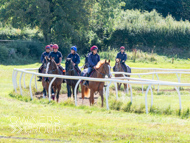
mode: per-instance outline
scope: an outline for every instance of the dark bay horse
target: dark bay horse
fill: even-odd
[[[114,60],[116,61],[115,64],[115,72],[125,72],[121,64],[121,59],[116,58],[118,59]],[[116,74],[115,77],[124,77],[123,74]],[[118,89],[119,91],[120,89],[122,84],[121,83],[117,83]],[[124,91],[127,92],[127,84],[124,84]],[[130,77],[130,75],[127,75],[127,77]],[[129,86],[129,85],[128,84],[128,86]]]
[[[73,62],[71,58],[67,58],[65,63],[66,69],[66,75],[71,76],[80,76],[80,71],[76,71],[78,70],[73,66]],[[71,97],[71,88],[72,86],[73,99],[74,97],[74,90],[75,86],[78,81],[79,80],[74,80],[69,79],[65,80],[67,81],[67,90],[68,94],[67,92],[68,97]],[[80,87],[77,87],[77,94],[78,92],[78,88]]]
[[[46,74],[50,74],[63,75],[63,73],[57,65],[53,58],[51,57],[52,58],[47,58],[47,63]],[[57,102],[59,102],[59,95],[61,88],[61,84],[63,83],[63,79],[61,78],[56,78],[52,85],[53,90],[55,94],[57,93],[56,99],[57,97]],[[55,99],[55,95],[53,94],[52,93],[52,97],[53,101]],[[52,82],[50,81],[54,78],[49,78],[49,82]]]
[[[45,93],[48,93],[49,81],[45,81],[45,79],[46,78],[42,77],[42,81],[43,91],[43,98],[45,98],[47,94]],[[44,59],[44,61],[42,65],[42,73],[45,74],[46,73],[47,63],[47,57],[48,59],[47,55]]]
[[[93,105],[94,103],[94,95],[97,91],[100,94],[102,102],[102,108],[103,106],[103,100],[104,102],[103,92],[104,82],[101,82],[89,81],[89,85],[88,87],[84,86],[81,82],[82,95],[82,99],[84,99],[84,97],[88,97],[89,89],[90,91],[90,95],[89,102],[90,100],[90,105]],[[109,61],[105,60],[104,61],[100,61],[97,65],[96,68],[91,77],[94,78],[105,78],[106,74],[110,79],[111,75],[110,70],[111,68],[110,63],[110,59]]]

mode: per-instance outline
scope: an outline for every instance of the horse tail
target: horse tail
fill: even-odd
[[[89,97],[90,91],[90,89],[85,86],[81,84],[82,94],[82,99],[84,99],[84,97]]]

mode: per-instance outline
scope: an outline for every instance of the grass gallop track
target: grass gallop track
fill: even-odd
[[[24,97],[13,98],[9,96],[13,89],[11,77],[13,68],[34,68],[39,66],[39,64],[31,64],[33,65],[19,66],[15,67],[11,66],[0,66],[0,133],[0,142],[58,142],[56,141],[64,142],[68,141],[75,142],[190,142],[190,121],[188,117],[183,119],[180,116],[172,115],[155,114],[151,113],[147,115],[113,110],[108,111],[104,108],[100,108],[99,104],[91,107],[87,106],[80,106],[76,107],[68,101],[65,103],[61,103],[49,102],[45,99],[30,101],[26,94]],[[175,100],[164,93],[166,92],[162,92],[158,95],[155,95],[154,102],[156,105],[161,106],[166,103],[174,102],[178,103],[178,101],[173,101]],[[164,65],[159,66],[159,64],[155,65],[142,63],[137,63],[129,62],[129,65],[135,67],[160,67],[164,68]],[[134,103],[136,98],[137,99],[135,104],[140,104],[144,102],[144,95],[140,95],[141,93],[134,91]],[[182,98],[184,104],[189,104],[189,93],[187,90]],[[180,61],[176,68],[190,68],[184,65],[189,65],[189,61],[185,61],[183,66],[183,61]],[[159,97],[168,98],[165,102]],[[171,68],[168,63],[165,68]],[[189,81],[188,76],[183,80]],[[28,80],[31,75],[27,75],[26,78]],[[134,90],[139,88],[134,86]],[[170,76],[165,79],[169,80]],[[29,80],[25,82],[29,84]],[[122,95],[121,91],[118,95]]]

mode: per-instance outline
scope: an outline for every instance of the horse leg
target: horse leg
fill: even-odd
[[[89,99],[90,103],[90,107],[92,104],[92,100],[94,93],[94,91],[92,89],[90,92],[90,97]]]
[[[56,99],[57,97],[57,102],[59,102],[59,95],[61,87],[61,85],[59,85],[57,89],[57,95]]]
[[[55,100],[55,98],[56,88],[54,86],[52,89],[52,99]]]
[[[47,89],[43,88],[43,98],[46,98],[46,90]]]
[[[75,99],[74,90],[75,86],[73,84],[72,87],[73,99]]]
[[[101,97],[102,103],[102,108],[103,106],[104,98],[103,94],[103,90],[99,91],[99,93]]]
[[[124,84],[124,92],[127,93],[128,93],[127,86],[127,84]]]
[[[82,100],[82,105],[84,102],[84,90],[85,92],[84,87],[81,82],[81,88]]]
[[[121,83],[116,84],[118,85],[118,90],[120,90],[121,84]]]
[[[69,85],[67,83],[67,95],[69,99],[71,96],[71,89]]]

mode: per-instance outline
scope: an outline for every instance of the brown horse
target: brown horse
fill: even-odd
[[[46,74],[50,74],[63,75],[62,73],[63,73],[57,65],[53,58],[47,58],[47,63]],[[53,92],[52,97],[53,101],[55,99],[55,95],[53,95],[57,93],[56,99],[57,97],[57,102],[59,102],[59,95],[61,88],[61,84],[63,83],[63,79],[61,78],[56,78],[52,85],[52,86],[54,93]],[[50,81],[54,78],[49,78],[49,82],[52,82]]]
[[[45,93],[48,93],[49,82],[44,80],[46,79],[43,77],[42,76],[42,80],[43,92],[43,99],[44,97],[45,99],[47,94]],[[47,55],[44,59],[44,61],[42,66],[43,70],[42,68],[42,73],[45,74],[46,73],[47,63]]]
[[[102,102],[102,108],[103,106],[103,99],[104,101],[103,92],[104,82],[101,82],[89,81],[89,86],[87,87],[82,84],[84,83],[81,83],[82,95],[82,99],[84,99],[84,97],[88,97],[89,91],[90,89],[90,95],[89,102],[90,100],[90,105],[93,105],[94,103],[94,93],[98,92],[100,94]],[[100,61],[97,65],[95,70],[91,77],[94,78],[105,78],[106,74],[109,78],[111,77],[110,68],[110,59],[109,61],[105,60],[106,61]]]
[[[121,64],[121,59],[116,58],[118,59],[114,60],[116,61],[115,66],[115,72],[124,72],[124,71]],[[123,74],[116,74],[115,77],[124,77]],[[119,91],[120,89],[122,84],[121,83],[117,83],[118,89]],[[127,84],[124,84],[124,91],[127,92]],[[130,75],[127,76],[130,77]],[[128,84],[128,86],[129,86],[129,85]]]

